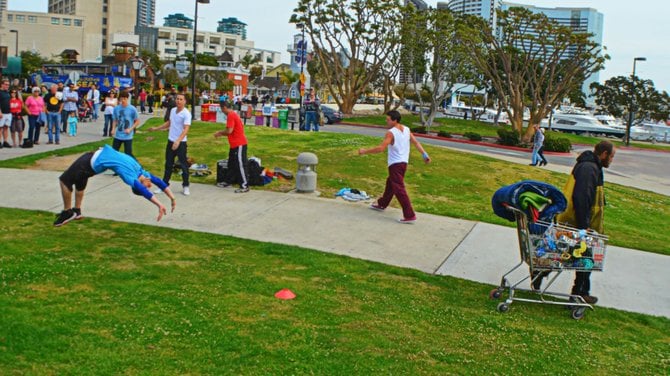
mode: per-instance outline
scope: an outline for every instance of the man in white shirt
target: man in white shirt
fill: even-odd
[[[174,159],[177,157],[181,166],[182,172],[182,178],[183,194],[187,196],[190,195],[189,182],[189,167],[187,159],[187,135],[190,128],[192,117],[190,112],[185,107],[186,100],[185,95],[180,93],[176,95],[176,107],[172,108],[169,120],[160,126],[151,128],[148,131],[155,131],[169,129],[168,140],[165,152],[165,170],[163,180],[168,185],[171,177],[174,165]]]
[[[100,93],[95,84],[92,84],[89,89],[89,90],[87,94],[87,100],[91,105],[92,103],[93,113],[93,120],[97,122],[100,100]]]

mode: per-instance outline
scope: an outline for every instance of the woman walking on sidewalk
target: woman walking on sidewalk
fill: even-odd
[[[401,116],[398,111],[392,110],[387,113],[386,121],[389,130],[386,134],[384,139],[380,145],[374,148],[368,149],[359,149],[359,155],[375,153],[380,153],[387,149],[388,151],[388,167],[389,175],[386,181],[386,186],[383,196],[375,203],[371,204],[370,208],[374,210],[383,211],[390,203],[394,195],[398,199],[403,211],[403,218],[399,219],[399,223],[406,223],[408,224],[416,222],[416,216],[405,188],[404,181],[404,177],[409,160],[410,148],[410,142],[421,152],[425,163],[429,163],[431,160],[429,156],[418,141],[412,134],[409,128],[400,124]]]
[[[32,88],[32,95],[26,99],[25,103],[28,113],[28,131],[27,144],[24,140],[24,146],[29,147],[34,144],[35,145],[39,144],[40,129],[43,124],[39,122],[40,118],[40,115],[44,113],[44,119],[46,119],[45,108],[45,103],[41,95],[41,91],[39,87],[36,86]]]

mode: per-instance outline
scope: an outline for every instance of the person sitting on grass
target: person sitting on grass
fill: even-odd
[[[81,205],[88,179],[109,169],[118,174],[125,183],[131,187],[134,194],[143,196],[158,207],[157,222],[167,213],[167,209],[151,192],[152,183],[159,187],[171,199],[171,209],[173,213],[176,206],[175,197],[163,180],[149,173],[132,157],[114,150],[108,144],[94,152],[87,153],[78,158],[59,178],[64,208],[55,221],[54,226],[59,227],[73,220],[83,218],[81,211]],[[74,189],[75,195],[75,206],[72,208],[72,193]]]

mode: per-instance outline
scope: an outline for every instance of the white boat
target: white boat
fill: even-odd
[[[657,123],[649,122],[644,122],[637,126],[636,126],[651,133],[653,141],[668,143],[670,142],[670,126],[669,126],[662,122]]]
[[[615,129],[623,131],[624,135],[627,130],[627,126],[620,120],[611,115],[607,114],[597,114],[593,116],[603,124],[609,126]],[[654,138],[654,134],[649,130],[642,127],[632,126],[630,132],[631,140],[640,141],[649,141]]]
[[[457,104],[448,106],[444,110],[445,117],[467,119],[471,120],[476,117],[480,121],[490,123],[496,123],[496,115],[497,117],[497,123],[502,124],[510,124],[510,122],[507,113],[503,110],[498,116],[497,110],[493,109],[473,106],[475,107],[466,106],[462,101]]]
[[[622,138],[625,134],[625,130],[617,129],[603,124],[590,113],[579,109],[562,107],[561,109],[555,110],[551,118],[551,127],[547,118],[542,120],[540,126],[543,128],[547,128],[568,133],[581,134],[586,134],[612,136]]]

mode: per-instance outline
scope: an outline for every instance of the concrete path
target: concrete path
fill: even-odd
[[[515,229],[506,227],[420,213],[416,225],[403,225],[396,222],[401,215],[400,210],[390,209],[381,213],[370,210],[365,203],[354,203],[299,194],[286,194],[254,190],[246,194],[235,194],[232,189],[223,189],[208,185],[192,184],[190,197],[177,194],[178,204],[176,212],[156,223],[157,209],[143,199],[131,195],[128,187],[117,178],[102,174],[90,180],[83,207],[84,216],[198,231],[292,245],[443,275],[447,275],[497,285],[502,275],[520,260]],[[606,258],[606,271],[592,275],[592,292],[600,298],[599,305],[670,318],[670,294],[667,289],[670,284],[670,257],[610,246]],[[62,207],[57,178],[61,173],[52,171],[0,169],[4,192],[21,192],[21,195],[0,195],[0,206],[7,207],[58,212]],[[558,292],[569,292],[572,275],[565,273],[555,286]],[[85,137],[63,139],[61,147],[96,139],[95,133]],[[0,153],[4,157],[4,148]]]

